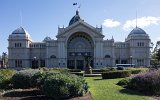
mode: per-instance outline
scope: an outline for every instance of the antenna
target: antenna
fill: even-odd
[[[21,27],[22,25],[22,11],[20,9],[20,17]]]
[[[137,27],[137,9],[136,11],[136,29]]]

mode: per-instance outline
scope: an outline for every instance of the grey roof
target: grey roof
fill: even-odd
[[[24,28],[20,27],[18,28],[12,32],[12,35],[23,35],[27,37],[30,37],[30,35]]]
[[[43,42],[50,41],[51,41],[51,38],[47,36],[47,37],[44,38]]]
[[[146,32],[142,29],[138,27],[134,28],[130,33],[131,34],[146,34]]]
[[[28,33],[24,28],[20,27],[18,28],[11,33],[13,34],[27,34]]]
[[[79,15],[79,11],[77,9],[76,14],[76,15],[72,17],[72,18],[69,23],[69,26],[78,21],[81,19]]]

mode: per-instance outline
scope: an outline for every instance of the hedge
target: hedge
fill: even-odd
[[[117,70],[119,71],[114,71],[106,72],[102,73],[102,79],[108,79],[121,78],[127,77],[131,76],[131,71],[123,70]]]
[[[74,74],[80,76],[84,76],[84,71],[80,72],[71,72],[71,74]]]
[[[68,69],[69,72],[81,72],[81,69]]]

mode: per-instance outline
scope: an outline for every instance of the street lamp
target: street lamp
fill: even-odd
[[[6,65],[6,58],[7,52],[3,52],[2,55],[2,60],[3,66],[5,69]]]
[[[130,56],[130,60],[131,66],[132,68],[132,58],[134,57]]]
[[[33,58],[33,64],[34,62],[33,66],[34,70],[37,66],[36,63],[36,59],[38,58],[34,57]]]

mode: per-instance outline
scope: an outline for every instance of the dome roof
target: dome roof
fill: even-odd
[[[27,33],[25,29],[21,27],[18,28],[11,33],[13,34],[26,34]]]
[[[77,9],[76,14],[76,15],[72,17],[72,18],[69,23],[69,26],[78,21],[81,19],[79,15],[79,11]]]
[[[142,29],[138,27],[134,28],[130,33],[131,34],[146,34],[146,32]]]
[[[20,27],[18,28],[12,32],[13,36],[14,34],[19,35],[25,35],[26,37],[30,37],[29,33],[24,29],[24,28]]]
[[[47,37],[44,38],[43,42],[50,41],[51,39],[51,38],[47,36]]]

